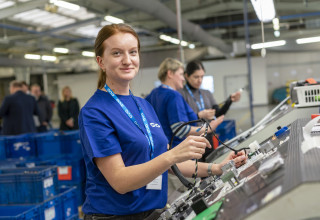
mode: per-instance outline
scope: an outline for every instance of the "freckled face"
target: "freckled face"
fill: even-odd
[[[132,34],[128,33],[122,33],[120,32],[110,37],[103,42],[104,48],[103,57],[98,56],[97,61],[102,70],[104,70],[107,75],[107,81],[115,83],[128,83],[134,78],[137,73],[139,69],[139,65],[140,61],[138,47],[138,40]]]

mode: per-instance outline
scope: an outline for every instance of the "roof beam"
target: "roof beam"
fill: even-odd
[[[3,19],[14,15],[25,11],[31,10],[35,8],[43,6],[48,3],[48,0],[34,0],[25,3],[21,3],[17,5],[15,5],[11,7],[0,10],[0,19]]]

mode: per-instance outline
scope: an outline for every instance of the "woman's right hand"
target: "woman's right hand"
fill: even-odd
[[[212,128],[213,132],[218,126],[219,125],[223,122],[224,118],[224,115],[219,116],[221,117],[216,118],[216,119],[211,121],[210,123],[210,127]],[[208,132],[210,133],[210,129]]]
[[[172,160],[173,164],[183,162],[187,160],[194,159],[200,159],[205,151],[206,146],[207,147],[211,148],[210,144],[206,138],[201,136],[194,136],[190,135],[192,136],[188,136],[185,140],[175,147],[166,153],[169,153],[172,158]]]
[[[203,110],[199,112],[198,113],[198,117],[201,118],[207,119],[209,120],[214,118],[216,110],[214,109],[206,109],[204,110]]]

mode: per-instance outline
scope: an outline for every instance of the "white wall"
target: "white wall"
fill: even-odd
[[[73,97],[77,98],[79,102],[80,107],[82,107],[93,94],[96,90],[97,86],[97,82],[98,74],[96,73],[90,73],[86,74],[82,74],[62,75],[58,76],[57,81],[60,100],[61,98],[61,93],[62,89],[64,86],[68,86],[71,88]]]

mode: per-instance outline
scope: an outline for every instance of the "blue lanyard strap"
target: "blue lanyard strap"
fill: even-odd
[[[106,89],[109,94],[113,97],[115,101],[117,101],[120,106],[130,119],[142,132],[145,136],[147,138],[150,150],[150,156],[152,160],[155,157],[153,156],[154,150],[154,144],[152,135],[150,129],[148,125],[148,122],[142,109],[133,95],[130,89],[129,91],[131,96],[136,104],[138,108],[143,121],[145,127],[147,132],[147,134],[145,134],[145,133],[140,126],[137,121],[131,113],[127,108],[113,92],[108,86],[106,83],[104,87]]]
[[[197,101],[188,85],[186,84],[185,86],[188,92],[196,103],[198,107],[199,111],[201,111],[205,109],[204,106],[203,96],[202,95],[200,90],[199,89],[200,97],[200,103]]]
[[[160,85],[164,88],[165,88],[169,89],[174,90],[173,88],[167,85],[163,84]]]

